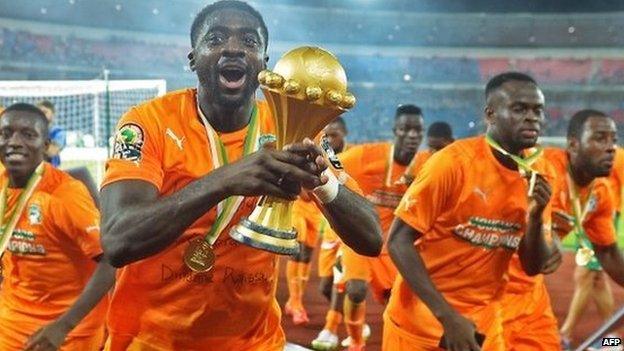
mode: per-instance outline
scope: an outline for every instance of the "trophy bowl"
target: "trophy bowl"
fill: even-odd
[[[329,123],[341,114],[355,105],[356,99],[347,89],[347,78],[344,70],[337,58],[327,51],[318,47],[305,46],[294,49],[283,55],[276,64],[273,71],[265,70],[259,73],[258,78],[261,87],[273,116],[276,135],[276,147],[280,150],[286,145],[301,141],[305,138],[314,138]],[[283,255],[293,255],[299,252],[297,233],[293,226],[292,215],[292,202],[263,195],[249,217],[242,219],[230,232],[230,236],[237,241],[255,248]]]

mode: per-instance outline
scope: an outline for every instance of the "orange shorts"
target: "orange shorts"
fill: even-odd
[[[388,313],[384,313],[384,320],[382,346],[382,351],[394,351],[399,350],[403,351],[440,350],[444,350],[438,347],[443,333],[443,329],[441,325],[425,304],[421,302],[419,310],[413,317],[417,319],[417,324],[418,330],[414,330],[409,332],[399,327],[391,318]],[[491,306],[483,307],[470,314],[462,314],[467,318],[475,322],[478,331],[486,335],[485,342],[481,349],[484,351],[504,351],[505,347],[503,335],[502,322],[502,314],[498,304],[492,304]]]
[[[557,322],[551,307],[550,299],[545,285],[543,281],[535,284],[533,289],[523,294],[516,294],[508,293],[504,294],[502,301],[503,311],[503,324],[505,341],[510,351],[538,350],[559,350],[560,346],[560,339]]]
[[[318,263],[318,277],[329,277],[333,276],[333,268],[336,262],[339,249],[341,245],[340,239],[329,225],[329,224],[323,217],[323,222],[321,226],[322,238],[319,254]]]
[[[22,351],[27,341],[42,325],[32,325],[28,326],[14,323],[10,323],[0,322],[0,350],[5,351]],[[62,345],[59,351],[71,351],[100,350],[104,343],[104,326],[92,335],[82,336],[75,336],[70,334]]]
[[[345,283],[350,280],[362,280],[370,283],[371,290],[376,300],[384,303],[386,291],[391,290],[395,279],[398,273],[397,269],[392,261],[388,252],[384,250],[378,257],[368,257],[359,255],[344,244],[342,254],[343,277],[342,282]]]
[[[293,225],[297,233],[297,240],[306,246],[315,248],[319,239],[321,222],[323,218],[322,214],[319,209],[315,211],[293,211]]]

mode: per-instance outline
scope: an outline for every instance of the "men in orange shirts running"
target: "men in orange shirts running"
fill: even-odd
[[[312,189],[328,218],[345,244],[366,255],[377,255],[381,247],[380,229],[373,210],[362,197],[341,185],[332,173],[319,174],[326,166],[318,148],[311,141],[293,144],[288,150],[256,149],[259,133],[274,133],[268,105],[253,98],[258,85],[256,76],[266,65],[267,30],[261,15],[248,4],[237,1],[220,1],[207,6],[199,12],[191,28],[191,67],[197,74],[199,82],[197,89],[181,90],[147,102],[128,111],[119,122],[113,158],[108,161],[101,197],[104,250],[115,266],[121,267],[108,316],[109,336],[105,350],[283,350],[285,339],[280,323],[280,311],[275,297],[277,256],[239,243],[229,237],[230,228],[252,212],[258,196],[268,195],[293,201],[303,188]],[[184,263],[185,250],[197,244],[196,240],[211,240],[215,258],[214,268],[204,273],[192,272]],[[234,200],[217,205],[231,196]]]
[[[102,251],[99,242],[99,214],[84,185],[63,172],[43,162],[48,139],[47,121],[44,114],[34,105],[19,103],[7,107],[0,116],[0,159],[4,167],[0,179],[0,191],[1,251],[7,248],[2,257],[3,280],[0,295],[0,351],[29,350],[97,350],[103,345],[105,317],[107,302],[101,300],[114,283],[114,269],[101,259]]]
[[[396,110],[393,130],[395,138],[393,142],[358,145],[341,154],[339,158],[347,174],[357,181],[365,195],[374,205],[379,215],[385,237],[391,225],[394,211],[407,188],[406,184],[399,182],[418,149],[424,134],[423,118],[421,109],[414,105],[401,105]],[[385,304],[396,275],[396,270],[385,247],[379,257],[369,258],[359,255],[348,248],[343,248],[342,262],[346,294],[344,302],[344,319],[350,340],[350,350],[360,350],[365,343],[363,336],[365,309],[365,300],[369,283],[376,300]]]
[[[513,253],[518,249],[524,270],[533,275],[539,273],[551,252],[547,239],[550,235],[550,187],[547,181],[551,176],[546,163],[527,150],[535,146],[544,117],[544,96],[534,80],[523,73],[507,72],[494,77],[487,83],[485,116],[488,126],[486,135],[458,141],[435,153],[418,174],[395,213],[397,217],[392,227],[388,244],[390,253],[400,273],[395,283],[384,316],[383,350],[436,350],[442,348],[450,350],[505,350],[498,301],[505,284],[505,274]]]

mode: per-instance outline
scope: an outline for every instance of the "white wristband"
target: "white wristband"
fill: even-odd
[[[321,203],[326,204],[331,202],[337,197],[340,183],[334,174],[331,170],[328,169],[323,172],[328,178],[328,182],[325,184],[315,188],[313,191],[314,194],[318,199]]]

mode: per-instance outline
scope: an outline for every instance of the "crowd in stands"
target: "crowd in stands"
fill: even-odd
[[[353,125],[352,139],[357,140],[383,139],[389,137],[379,132],[388,129],[379,127],[389,124],[393,109],[399,104],[409,102],[421,105],[429,121],[442,120],[453,124],[458,137],[478,133],[481,126],[482,84],[500,71],[517,70],[531,74],[544,86],[549,102],[549,122],[545,131],[550,135],[564,135],[565,120],[580,106],[593,106],[610,112],[618,122],[624,123],[624,104],[617,93],[609,92],[609,87],[624,84],[624,59],[566,58],[512,59],[503,57],[481,58],[454,56],[440,56],[423,57],[338,54],[358,99],[358,103],[348,120]],[[0,28],[0,60],[6,62],[20,62],[40,69],[59,70],[75,67],[91,68],[95,71],[105,67],[115,73],[114,78],[134,78],[148,75],[167,78],[169,90],[194,84],[193,77],[187,67],[188,44],[159,44],[119,37],[100,40],[58,35],[47,35],[6,28]],[[597,92],[578,94],[578,87],[596,87]],[[563,91],[549,94],[549,86],[562,87]],[[272,52],[270,66],[281,53]]]

